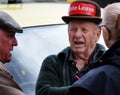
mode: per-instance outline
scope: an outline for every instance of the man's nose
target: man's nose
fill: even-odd
[[[82,32],[79,30],[77,30],[75,34],[75,37],[81,37],[82,36]]]
[[[13,46],[17,46],[18,44],[17,39],[15,37],[12,42],[13,42]]]

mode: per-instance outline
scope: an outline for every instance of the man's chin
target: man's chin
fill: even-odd
[[[9,63],[11,61],[11,57],[10,59],[7,59],[3,62],[5,63]]]
[[[85,52],[85,47],[74,47],[72,48],[73,52],[77,53],[81,53]]]

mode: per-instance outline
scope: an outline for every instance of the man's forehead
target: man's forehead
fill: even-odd
[[[75,25],[73,24],[87,24],[99,26],[93,22],[85,20],[73,20],[69,22],[69,26],[71,24]]]

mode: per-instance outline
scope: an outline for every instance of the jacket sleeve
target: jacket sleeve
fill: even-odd
[[[69,95],[68,89],[69,91],[69,86],[61,86],[61,82],[59,78],[59,74],[58,69],[57,62],[55,58],[55,56],[50,56],[48,57],[44,60],[42,65],[41,68],[38,78],[36,85],[36,95]]]

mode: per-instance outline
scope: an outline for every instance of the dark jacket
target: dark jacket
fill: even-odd
[[[72,94],[73,95],[77,95],[75,94],[80,95],[120,95],[120,41],[119,41],[116,43],[107,51],[106,52],[103,56],[99,61],[97,64],[91,64],[93,65],[89,68],[93,69],[91,70],[86,74],[79,80],[75,82],[72,86],[72,88],[70,88],[70,90]]]
[[[38,78],[36,85],[36,95],[69,95],[68,93],[69,88],[73,83],[71,79],[70,62],[70,55],[72,51],[71,51],[70,47],[68,47],[66,48],[57,55],[51,55],[46,58],[43,62]],[[103,54],[105,50],[105,48],[99,44],[98,43],[94,51],[94,52],[91,56],[89,60],[89,65],[92,61],[93,62],[99,59]]]

